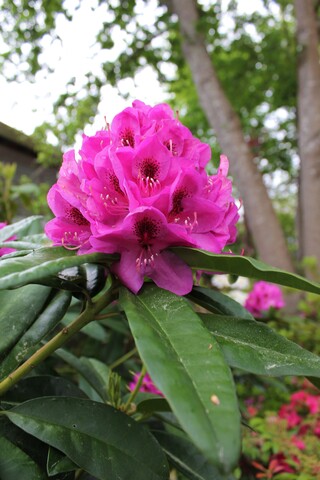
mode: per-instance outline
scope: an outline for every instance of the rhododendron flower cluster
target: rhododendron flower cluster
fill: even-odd
[[[105,129],[90,137],[84,135],[78,159],[73,149],[64,155],[57,182],[48,193],[48,202],[55,216],[46,226],[46,234],[57,245],[63,245],[68,248],[77,247],[80,254],[93,252],[120,253],[120,260],[111,267],[113,271],[127,287],[136,293],[141,287],[146,276],[152,279],[158,286],[182,295],[188,293],[192,289],[193,279],[191,269],[168,248],[176,246],[194,247],[217,253],[235,240],[238,209],[232,196],[232,185],[228,177],[228,159],[222,155],[217,175],[207,175],[205,168],[211,157],[209,145],[201,142],[177,119],[169,106],[163,103],[152,108],[139,101],[135,101],[132,106],[119,113]]]
[[[148,373],[146,373],[143,378],[142,383],[139,389],[139,391],[153,394],[163,396],[162,392],[155,386],[151,378]],[[129,383],[128,388],[129,386],[130,391],[132,391],[135,389],[138,382],[140,378],[140,374],[135,372],[134,376],[133,381]]]
[[[0,248],[0,257],[6,254],[12,253],[16,250],[12,248],[10,248],[2,247],[4,248]],[[1,229],[7,225],[5,222],[0,222],[0,229]],[[15,240],[16,238],[15,236],[11,236],[7,241],[11,240]]]
[[[283,308],[285,304],[283,296],[281,289],[277,286],[263,281],[259,281],[254,284],[253,290],[249,294],[246,300],[244,305],[247,310],[254,316],[258,318],[262,318],[263,314],[268,312],[270,308],[279,309]]]

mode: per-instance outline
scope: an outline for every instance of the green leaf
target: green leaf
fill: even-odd
[[[141,425],[119,411],[107,405],[89,400],[67,397],[46,397],[46,398],[30,400],[5,413],[13,423],[29,433],[61,451],[80,467],[101,480],[140,480],[144,478],[151,480],[167,480],[169,476],[168,466],[163,452],[151,434]]]
[[[201,306],[211,312],[215,313],[219,313],[227,315],[236,316],[242,318],[255,319],[244,307],[234,300],[218,291],[211,289],[200,287],[194,287],[190,294],[187,297],[195,303]]]
[[[5,437],[0,437],[0,476],[1,480],[24,480],[28,479],[37,480],[45,480],[47,477],[37,464],[22,450]]]
[[[44,305],[51,290],[50,288],[44,286],[34,285],[28,285],[13,291],[0,291],[0,303],[1,307],[0,314],[0,328],[1,332],[0,339],[0,354],[2,354],[16,343],[26,330],[31,326],[38,316]]]
[[[185,438],[162,431],[155,431],[157,432],[152,432],[155,437],[162,447],[168,458],[170,463],[180,472],[186,477],[191,480],[225,480],[234,477],[225,476],[220,473],[196,448],[192,443]]]
[[[186,299],[152,285],[145,285],[141,293],[136,296],[123,288],[120,293],[120,301],[125,311],[141,357],[157,386],[164,394],[181,425],[201,451],[222,471],[229,472],[237,464],[240,448],[240,418],[232,376],[218,345],[203,325],[200,319],[194,312]]]
[[[69,380],[65,378],[56,376],[46,375],[36,375],[22,379],[9,390],[2,398],[3,401],[10,403],[21,403],[38,397],[57,396],[69,396],[86,398],[85,393]]]
[[[7,375],[18,366],[27,355],[33,352],[40,342],[61,320],[67,310],[71,300],[71,293],[64,291],[58,291],[50,302],[30,327],[21,337],[0,365],[0,378],[1,378]],[[39,297],[39,285],[37,288]]]
[[[32,227],[32,225],[37,223],[43,218],[40,216],[31,216],[13,224],[3,227],[0,231],[0,242],[2,242],[15,235],[19,233],[23,233],[24,232]]]
[[[191,248],[177,247],[172,250],[191,267],[196,270],[226,273],[263,280],[290,287],[315,293],[320,294],[320,284],[306,279],[298,275],[284,271],[266,264],[253,258],[236,255],[213,254],[205,251]]]
[[[109,264],[119,257],[115,255],[109,255],[101,253],[95,253],[82,255],[78,255],[73,251],[68,250],[62,247],[50,247],[48,248],[42,248],[22,257],[8,258],[0,261],[0,289],[7,289],[14,288],[25,285],[29,283],[39,283],[52,275],[55,275],[65,269],[75,266],[81,265],[85,263],[102,263]]]
[[[13,248],[17,250],[26,250],[31,251],[34,249],[40,248],[44,245],[23,241],[6,241],[4,242],[0,242],[0,248]]]
[[[107,389],[110,370],[108,366],[98,360],[93,358],[83,357],[78,358],[70,352],[61,348],[55,351],[55,355],[57,356],[73,367],[77,372],[81,374],[93,389],[97,392],[103,402],[108,400],[108,394]]]
[[[144,415],[150,415],[154,413],[155,412],[171,412],[171,410],[170,406],[165,398],[159,397],[154,397],[154,396],[150,398],[146,398],[142,400],[137,402],[137,412],[138,412]]]
[[[47,472],[50,477],[56,475],[60,473],[69,472],[74,470],[78,468],[69,458],[53,447],[49,447],[48,451],[47,464]]]
[[[296,375],[320,377],[320,358],[278,334],[265,324],[254,320],[208,314],[200,314],[205,325],[219,343],[229,365],[255,374],[275,376]]]

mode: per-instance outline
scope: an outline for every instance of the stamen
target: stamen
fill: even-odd
[[[154,268],[155,264],[155,259],[158,255],[158,253],[154,254],[150,245],[145,246],[141,249],[139,257],[136,258],[136,267],[138,272],[144,274],[147,268],[150,267],[151,269]]]
[[[117,196],[113,197],[109,194],[105,194],[105,196],[102,192],[99,196],[102,203],[105,208],[109,213],[117,215],[126,214],[128,211],[128,205],[125,203],[119,203],[119,200]]]
[[[78,250],[80,249],[82,245],[79,245],[74,247],[70,247],[65,244],[64,239],[63,237],[61,240],[61,242],[63,247],[68,250],[73,251]]]
[[[184,223],[186,228],[190,231],[190,233],[192,232],[194,228],[198,226],[197,216],[197,212],[193,212],[194,216],[193,220],[192,222],[189,216],[185,219]]]
[[[159,190],[161,186],[161,184],[159,180],[148,176],[143,178],[140,174],[138,177],[139,181],[139,186],[142,192],[150,196],[155,194],[155,192]]]
[[[106,116],[104,116],[105,125],[104,128],[106,131],[110,132],[110,125],[108,121],[107,120]]]

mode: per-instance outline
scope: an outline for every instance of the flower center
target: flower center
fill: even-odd
[[[108,178],[110,186],[114,189],[114,191],[123,195],[123,193],[120,187],[119,180],[117,176],[113,172],[109,172],[108,174]]]
[[[127,198],[125,194],[121,189],[118,178],[114,172],[108,172],[106,176],[107,184],[104,188],[105,193],[100,193],[100,198],[106,210],[110,213],[115,215],[126,214],[128,211],[128,203]]]
[[[133,132],[130,128],[126,128],[120,132],[120,140],[122,145],[125,146],[129,146],[133,148],[134,148],[135,144],[135,140]]]
[[[78,209],[74,207],[71,207],[66,213],[66,218],[72,222],[78,225],[89,225],[90,222],[86,219]]]
[[[182,203],[183,199],[187,197],[188,196],[188,192],[186,188],[180,188],[174,192],[172,202],[172,209],[169,214],[170,216],[175,217],[181,213],[183,212],[183,208]]]
[[[144,273],[148,267],[153,268],[155,263],[155,259],[158,255],[158,253],[154,253],[152,249],[153,242],[159,234],[160,230],[159,223],[151,218],[145,217],[135,223],[134,228],[134,232],[136,236],[141,247],[140,253],[136,260],[136,266],[138,271]]]
[[[157,177],[159,176],[160,170],[160,166],[158,162],[152,158],[146,158],[140,164],[138,176],[140,189],[148,195],[152,195],[154,191],[160,187],[160,183]]]
[[[137,238],[139,243],[143,248],[147,248],[152,242],[159,234],[160,230],[158,222],[148,217],[144,217],[136,222],[134,226],[134,232]]]
[[[171,140],[173,139],[166,140],[168,141],[163,142],[164,146],[170,151],[173,156],[177,156],[178,152],[177,149],[177,145]]]

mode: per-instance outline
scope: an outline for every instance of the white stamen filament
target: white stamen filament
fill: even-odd
[[[161,184],[159,180],[148,176],[146,177],[138,176],[139,182],[139,186],[141,190],[149,196],[150,196],[156,192],[161,186]]]
[[[140,273],[144,273],[147,268],[147,267],[154,268],[155,264],[155,259],[158,255],[158,253],[154,254],[150,245],[148,245],[146,249],[144,246],[141,250],[139,257],[136,258],[136,267],[138,272]]]
[[[191,233],[193,229],[198,226],[197,213],[198,212],[193,212],[194,216],[194,217],[192,222],[189,216],[185,219],[184,223],[186,228],[190,230]]]

